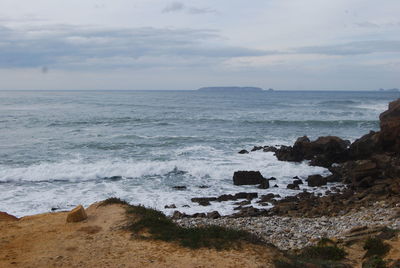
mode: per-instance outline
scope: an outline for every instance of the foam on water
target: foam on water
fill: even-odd
[[[228,157],[217,150],[207,146],[195,146],[176,150],[176,154],[182,158],[169,161],[134,161],[117,159],[86,163],[81,159],[76,159],[54,163],[43,163],[26,167],[0,167],[0,191],[4,193],[0,198],[0,211],[5,210],[18,216],[48,211],[53,207],[68,209],[79,203],[86,205],[113,196],[117,196],[135,204],[142,204],[162,210],[168,214],[173,211],[164,209],[164,205],[175,204],[179,210],[188,213],[202,212],[216,210],[223,214],[228,214],[234,212],[232,202],[213,203],[210,207],[200,207],[189,200],[194,197],[218,196],[224,194],[243,192],[258,192],[259,194],[274,193],[284,196],[297,192],[286,189],[286,185],[296,176],[305,177],[312,174],[328,174],[328,170],[318,167],[311,167],[304,163],[292,163],[277,161],[273,153],[255,152],[245,155],[234,154]],[[235,170],[259,170],[266,177],[276,177],[278,181],[271,181],[272,185],[276,183],[280,187],[263,190],[258,189],[254,186],[234,186],[232,182],[232,175]],[[174,190],[172,186],[186,186],[188,190],[180,191]],[[198,156],[192,157],[188,161],[188,154]],[[114,176],[120,176],[123,178],[109,179]],[[190,208],[182,207],[189,204]],[[205,185],[210,188],[200,188]],[[14,202],[17,196],[19,202]]]
[[[224,194],[243,192],[274,193],[284,196],[299,193],[285,188],[294,176],[306,177],[311,174],[329,174],[326,169],[309,166],[305,163],[290,163],[278,161],[271,153],[255,152],[244,155],[236,154],[241,148],[249,150],[255,145],[290,145],[300,136],[306,135],[313,139],[326,135],[333,135],[352,140],[370,131],[379,129],[378,119],[379,113],[385,110],[388,102],[400,97],[398,93],[346,92],[277,92],[218,94],[190,91],[134,91],[124,92],[112,91],[84,92],[0,92],[0,209],[19,216],[50,211],[51,208],[68,209],[80,203],[86,205],[113,196],[120,197],[135,204],[143,204],[172,213],[170,209],[164,209],[164,205],[175,204],[178,210],[189,213],[217,210],[223,214],[233,213],[233,202],[214,202],[208,207],[200,207],[189,200],[194,197],[218,196]],[[262,190],[252,186],[234,186],[232,180],[233,172],[238,170],[258,170],[266,177],[276,177],[278,181],[271,181],[272,185],[276,183],[280,187]],[[172,186],[187,186],[187,191],[174,190]],[[210,188],[199,188],[204,185]]]

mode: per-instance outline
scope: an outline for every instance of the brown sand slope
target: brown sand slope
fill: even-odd
[[[53,213],[24,217],[17,221],[7,220],[0,221],[0,267],[32,267],[36,268],[43,267],[273,267],[272,260],[280,253],[273,248],[251,245],[244,245],[241,250],[218,251],[209,249],[192,250],[181,247],[175,244],[157,241],[145,241],[131,238],[131,234],[121,228],[126,221],[124,208],[120,205],[100,206],[94,204],[87,209],[88,219],[79,223],[66,223],[67,212]]]

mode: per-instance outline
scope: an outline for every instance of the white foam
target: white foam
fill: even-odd
[[[212,202],[211,206],[201,207],[189,200],[194,197],[216,197],[223,194],[234,194],[240,192],[257,192],[261,195],[272,192],[283,196],[295,194],[299,192],[286,189],[286,185],[292,181],[292,177],[296,176],[305,177],[312,174],[329,174],[326,169],[318,167],[311,167],[304,163],[292,163],[278,161],[272,153],[266,153],[258,151],[243,155],[234,153],[229,155],[208,146],[197,146],[176,150],[177,158],[169,161],[138,161],[117,159],[103,160],[91,164],[81,159],[66,160],[58,163],[43,163],[26,167],[0,167],[0,190],[3,194],[0,198],[0,211],[5,211],[19,216],[49,211],[53,207],[68,209],[78,204],[88,205],[94,202],[113,196],[120,197],[134,204],[141,204],[162,210],[168,214],[174,211],[169,209],[164,209],[164,205],[175,204],[178,210],[187,213],[206,212],[217,210],[223,215],[232,213],[234,207],[232,202]],[[238,170],[259,170],[266,177],[276,177],[278,181],[271,181],[271,186],[276,183],[280,188],[258,189],[254,186],[234,186],[232,182],[233,172]],[[186,185],[188,190],[178,191],[171,188],[177,185]],[[110,176],[122,176],[123,179],[115,181],[102,179]],[[206,184],[209,188],[199,188]],[[191,157],[187,157],[187,153],[191,153]],[[191,207],[182,207],[187,204]]]

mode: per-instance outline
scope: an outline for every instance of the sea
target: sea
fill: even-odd
[[[242,149],[251,150],[254,145],[292,145],[298,136],[306,135],[311,139],[326,135],[334,135],[352,141],[370,131],[379,129],[379,114],[386,110],[389,102],[400,97],[399,92],[303,91],[220,92],[179,91],[0,91],[0,210],[18,216],[22,216],[53,211],[68,210],[79,204],[86,206],[109,197],[118,197],[134,204],[139,204],[158,209],[170,215],[175,209],[188,214],[218,210],[223,216],[232,213],[235,206],[232,201],[224,202],[214,202],[209,206],[200,206],[190,200],[194,197],[210,197],[241,192],[275,193],[281,196],[294,195],[300,191],[287,189],[286,185],[296,176],[303,178],[313,174],[329,175],[328,169],[309,166],[307,162],[295,163],[278,161],[273,154],[258,151],[247,154],[237,154]],[[260,190],[254,186],[233,186],[232,174],[239,170],[259,170],[265,178],[274,177],[278,186]],[[314,189],[302,185],[302,190],[323,191],[330,187]],[[185,190],[176,190],[174,186],[186,186]],[[173,203],[177,209],[164,208]]]

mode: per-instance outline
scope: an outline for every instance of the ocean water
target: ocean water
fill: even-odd
[[[215,196],[246,191],[264,194],[277,193],[282,196],[296,194],[297,191],[286,189],[293,176],[305,177],[312,174],[330,174],[325,168],[309,166],[305,163],[290,163],[277,161],[272,153],[254,152],[243,155],[236,153],[243,148],[249,150],[255,145],[291,145],[298,136],[308,135],[311,139],[324,135],[335,135],[352,141],[371,130],[379,129],[378,115],[387,108],[388,102],[400,97],[398,92],[293,92],[217,93],[187,91],[0,91],[0,210],[19,216],[47,212],[54,208],[69,209],[79,204],[87,205],[115,195],[134,204],[141,204],[162,210],[170,215],[174,209],[164,209],[165,205],[175,204],[180,211],[190,213],[218,210],[222,215],[233,212],[233,202],[214,203],[207,207],[200,207],[189,200],[194,197]],[[258,170],[266,177],[276,177],[279,188],[260,190],[253,186],[234,186],[232,182],[233,172],[238,170]],[[185,191],[174,190],[172,186],[187,186]]]

